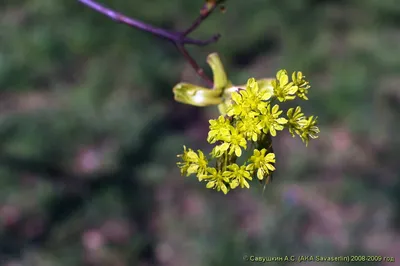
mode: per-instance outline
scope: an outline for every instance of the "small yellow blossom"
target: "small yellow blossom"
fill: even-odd
[[[242,188],[246,187],[246,189],[250,187],[247,181],[248,180],[252,180],[251,174],[246,168],[244,165],[240,166],[236,164],[231,165],[226,168],[229,169],[222,174],[224,175],[222,176],[229,177],[231,181],[230,184],[231,189],[234,189],[239,186]]]
[[[221,191],[225,194],[229,193],[228,192],[228,188],[226,184],[230,182],[230,177],[224,176],[223,176],[221,172],[214,168],[208,168],[207,170],[207,174],[201,176],[200,179],[208,181],[207,185],[205,186],[208,188],[216,189],[217,191]]]
[[[273,164],[275,163],[275,155],[274,153],[270,153],[266,154],[268,150],[264,149],[263,148],[260,152],[258,149],[255,149],[253,155],[250,159],[251,164],[247,165],[246,170],[248,170],[255,171],[257,168],[257,177],[260,181],[261,180],[267,175],[269,175],[269,172],[275,170],[275,168]]]
[[[268,133],[272,134],[270,135],[272,136],[276,136],[276,131],[280,131],[284,129],[284,125],[289,121],[283,117],[279,117],[283,111],[279,110],[279,105],[275,105],[272,109],[270,105],[267,106],[267,107],[261,110],[261,123],[263,127],[263,132],[267,134]]]
[[[181,170],[181,174],[184,175],[188,176],[192,174],[197,174],[198,176],[204,174],[206,171],[208,164],[207,158],[205,157],[203,152],[200,150],[198,150],[198,154],[191,149],[186,150],[186,146],[184,146],[184,151],[182,155],[178,155],[178,157],[181,157],[183,162],[178,162],[177,164],[178,166]]]
[[[294,109],[295,108],[291,108],[287,111],[287,115],[289,119],[288,122],[288,127],[289,131],[293,137],[295,137],[295,133],[299,135],[301,134],[301,131],[302,127],[306,125],[307,121],[305,116],[303,112],[302,114],[301,108],[302,107],[298,106]]]
[[[261,127],[261,122],[258,117],[248,116],[237,122],[237,127],[241,133],[242,131],[247,140],[251,140],[255,143],[258,139],[260,134],[261,134],[261,130],[262,126]]]
[[[316,125],[317,121],[317,117],[311,116],[306,120],[306,121],[305,125],[301,128],[301,132],[300,136],[303,141],[303,143],[304,141],[307,147],[308,145],[310,137],[311,139],[315,139],[318,138],[318,135],[317,135],[320,131],[318,127]]]
[[[280,102],[282,102],[295,99],[298,88],[293,82],[289,82],[289,78],[286,70],[281,70],[277,73],[275,81],[274,79],[271,83],[273,87],[274,94]]]
[[[220,157],[223,153],[227,151],[229,155],[234,153],[237,157],[241,157],[242,151],[241,147],[245,149],[247,148],[247,144],[246,140],[242,134],[235,127],[231,126],[227,127],[229,128],[228,134],[223,136],[225,142],[215,147],[213,153],[216,157]]]
[[[223,116],[219,116],[219,118],[214,120],[213,119],[209,121],[210,125],[210,132],[209,130],[207,141],[211,144],[216,142],[217,141],[225,140],[226,136],[230,135],[229,134],[229,126],[230,124],[228,120]]]
[[[293,72],[292,75],[292,83],[298,87],[298,89],[296,93],[298,97],[304,100],[308,100],[308,97],[305,95],[308,93],[308,89],[310,88],[309,82],[304,78],[306,77],[302,74],[303,73],[299,71],[297,72]]]
[[[270,99],[272,95],[271,92],[265,89],[260,89],[260,88],[257,82],[254,78],[248,79],[247,85],[245,90],[239,90],[239,92],[233,92],[231,96],[233,103],[228,109],[227,113],[229,116],[240,117],[244,117],[248,115],[255,115],[259,110],[259,109],[265,107],[266,101]]]

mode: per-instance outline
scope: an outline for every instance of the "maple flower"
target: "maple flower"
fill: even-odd
[[[182,158],[182,162],[178,162],[177,164],[181,171],[181,174],[184,175],[188,176],[192,174],[197,174],[198,176],[204,174],[206,171],[208,164],[207,158],[205,157],[204,153],[200,150],[198,150],[196,154],[192,149],[186,149],[186,146],[184,146],[184,150],[183,154],[176,156]]]
[[[253,153],[253,156],[251,156],[249,161],[251,162],[248,166],[247,164],[246,170],[254,171],[257,170],[257,179],[262,180],[265,176],[269,175],[269,172],[275,170],[275,168],[273,164],[275,163],[275,155],[274,153],[270,153],[266,154],[267,153],[267,149],[262,149],[261,151],[257,149],[255,149]]]
[[[208,182],[206,186],[208,188],[212,189],[216,189],[217,191],[221,191],[225,194],[227,194],[228,192],[227,182],[228,184],[230,180],[230,177],[224,176],[222,175],[221,171],[219,171],[215,168],[208,168],[207,170],[207,174],[205,174],[199,177],[200,180],[205,180]]]
[[[271,83],[273,87],[274,94],[280,102],[282,102],[295,99],[298,88],[293,82],[289,82],[289,78],[286,70],[279,70],[276,76],[276,79],[271,82]]]
[[[251,174],[246,168],[244,165],[240,166],[236,164],[232,164],[227,167],[227,171],[223,172],[223,176],[228,177],[229,177],[230,181],[230,185],[231,189],[234,189],[239,186],[242,188],[246,187],[246,189],[250,187],[248,182],[246,181],[248,180],[252,180],[252,178]]]
[[[281,117],[279,117],[282,113],[284,111],[279,110],[279,105],[275,104],[272,108],[272,110],[270,105],[269,105],[265,108],[261,110],[262,115],[260,119],[261,120],[261,124],[263,128],[263,132],[267,134],[268,133],[272,134],[270,135],[272,136],[276,136],[276,131],[280,131],[284,129],[284,125],[289,121],[285,118]]]

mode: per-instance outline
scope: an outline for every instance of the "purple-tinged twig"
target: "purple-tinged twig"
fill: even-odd
[[[204,72],[190,55],[184,46],[184,45],[188,44],[200,46],[204,46],[215,42],[219,39],[220,35],[218,34],[207,40],[200,40],[186,37],[192,32],[215,10],[217,4],[209,8],[199,16],[188,29],[182,32],[176,32],[158,28],[135,19],[129,17],[101,5],[94,1],[90,0],[77,0],[80,2],[96,11],[109,17],[115,21],[153,34],[154,35],[173,42],[186,59],[195,70],[197,74],[201,77],[211,86],[214,85],[212,81]]]

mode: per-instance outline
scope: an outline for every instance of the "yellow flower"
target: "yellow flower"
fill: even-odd
[[[263,128],[263,132],[266,134],[270,132],[271,136],[276,136],[276,131],[278,130],[279,131],[284,129],[284,125],[289,121],[283,117],[279,117],[283,111],[279,111],[279,107],[280,106],[276,105],[271,110],[271,106],[269,104],[267,107],[261,110],[262,115],[260,119],[261,120],[261,124]]]
[[[219,157],[221,156],[227,151],[230,155],[234,153],[238,157],[240,157],[242,153],[241,147],[242,147],[247,150],[247,144],[246,140],[242,134],[238,132],[238,131],[235,127],[231,126],[229,126],[229,131],[228,135],[224,135],[224,138],[225,142],[220,145],[216,146],[213,150],[212,153],[215,157]]]
[[[288,119],[289,117],[288,124],[289,131],[294,138],[295,134],[299,135],[303,142],[308,146],[309,140],[310,138],[314,139],[318,138],[317,134],[320,132],[319,128],[316,126],[317,122],[317,117],[311,116],[308,119],[301,111],[301,107],[299,105],[296,109],[290,108],[287,113]]]
[[[200,176],[199,180],[204,180],[208,181],[206,187],[212,189],[216,189],[217,191],[221,191],[225,194],[229,193],[228,192],[228,188],[226,184],[230,182],[230,178],[222,175],[221,171],[217,171],[217,169],[213,168],[208,168],[207,170],[207,174]]]
[[[303,76],[302,72],[298,71],[299,72],[293,72],[292,75],[292,83],[298,87],[298,91],[296,93],[299,98],[306,100],[308,100],[308,97],[305,95],[308,93],[308,89],[310,88],[309,82],[305,79],[305,76]]]
[[[192,174],[197,174],[197,176],[204,174],[206,171],[208,164],[207,158],[205,157],[203,152],[199,149],[197,153],[190,149],[186,150],[186,146],[184,146],[184,150],[183,154],[177,156],[182,158],[182,162],[178,162],[177,164],[178,166],[181,170],[181,174],[184,175],[188,176]]]
[[[280,102],[282,102],[295,99],[295,95],[298,89],[298,88],[293,82],[289,82],[289,78],[286,70],[279,70],[276,76],[276,79],[271,82],[271,84],[273,87],[274,94]]]
[[[264,149],[263,148],[260,152],[258,149],[255,149],[253,155],[250,159],[251,164],[247,165],[246,170],[255,171],[257,168],[257,177],[260,181],[261,180],[265,177],[263,176],[269,175],[269,172],[275,170],[273,163],[275,163],[275,155],[274,153],[270,153],[266,154],[268,150]]]
[[[309,140],[310,138],[314,139],[318,138],[317,134],[320,132],[319,128],[316,126],[317,122],[317,117],[311,116],[306,120],[306,121],[304,126],[301,129],[302,132],[301,132],[300,136],[302,140],[302,141],[306,143],[306,146],[308,146]]]
[[[226,137],[229,136],[229,130],[230,122],[221,115],[218,119],[215,119],[209,120],[210,126],[210,132],[209,130],[207,141],[211,144],[216,142],[217,141],[221,141],[225,140]]]
[[[236,126],[241,133],[245,136],[247,140],[251,140],[255,142],[258,140],[259,136],[261,133],[261,127],[262,129],[261,123],[258,117],[248,116],[242,119],[243,120],[238,121]]]
[[[233,92],[231,97],[232,97],[233,104],[228,108],[227,114],[230,116],[239,117],[243,117],[256,114],[261,108],[265,107],[266,103],[265,101],[269,100],[272,96],[271,92],[266,89],[261,90],[257,82],[254,78],[248,79],[247,85],[245,90],[239,90],[239,92]]]
[[[295,137],[295,133],[299,135],[301,134],[301,131],[302,127],[306,125],[307,121],[305,116],[304,113],[302,113],[300,105],[295,108],[297,109],[291,108],[287,111],[287,115],[289,119],[288,122],[288,127],[289,131],[293,137]]]
[[[239,116],[245,116],[248,112],[247,108],[245,108],[244,103],[245,99],[246,100],[243,96],[242,91],[244,91],[245,90],[241,90],[238,92],[232,92],[231,96],[232,100],[232,104],[228,105],[227,111],[227,115],[230,116],[238,117]]]
[[[245,188],[243,187],[250,188],[249,184],[246,179],[251,180],[252,180],[251,174],[250,172],[246,170],[246,166],[242,165],[243,166],[238,166],[237,164],[233,164],[227,167],[227,171],[223,172],[223,176],[230,178],[230,185],[231,189],[234,189],[240,185],[241,188]]]

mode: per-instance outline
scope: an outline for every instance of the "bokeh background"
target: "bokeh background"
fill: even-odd
[[[319,115],[321,133],[319,139],[311,142],[308,148],[285,132],[274,140],[278,168],[273,184],[268,186],[264,195],[258,182],[249,190],[239,190],[225,195],[207,189],[194,178],[181,177],[175,163],[183,145],[195,148],[205,147],[209,120],[217,114],[214,107],[202,109],[173,102],[172,87],[181,80],[201,84],[201,81],[173,45],[146,33],[118,24],[75,1],[27,0],[4,0],[0,5],[0,264],[10,266],[65,266],[78,265],[111,266],[160,265],[164,266],[245,265],[243,255],[271,256],[312,255],[377,255],[395,257],[395,262],[369,265],[400,265],[400,122],[400,7],[395,0],[349,0],[345,1],[291,0],[228,0],[226,14],[216,12],[191,36],[205,38],[218,32],[222,34],[220,41],[206,47],[189,47],[192,54],[210,75],[205,59],[210,52],[219,52],[232,82],[242,84],[248,79],[273,76],[279,68],[303,71],[311,81],[310,101],[302,102],[306,113]],[[198,14],[203,1],[171,0],[134,1],[102,0],[103,4],[143,21],[169,29],[184,30]],[[313,265],[334,265],[328,262]]]

